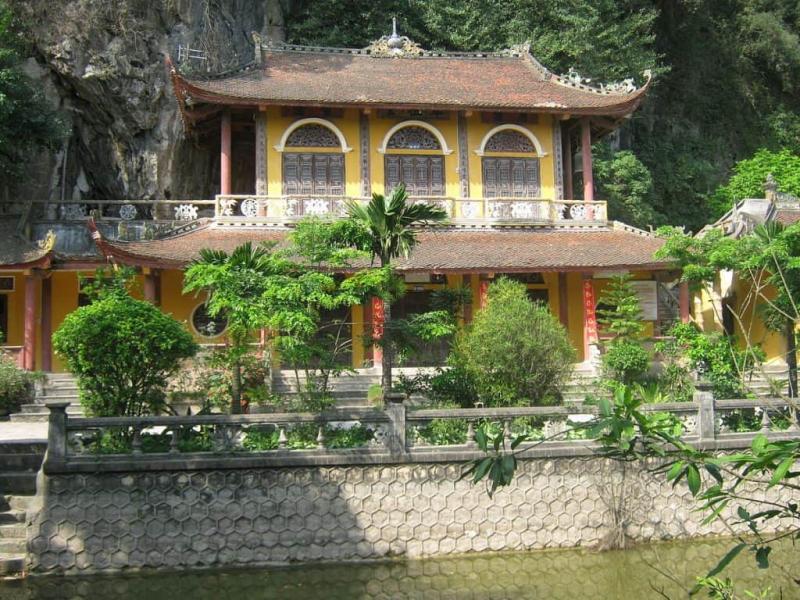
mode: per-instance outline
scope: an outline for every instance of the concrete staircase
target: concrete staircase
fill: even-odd
[[[21,441],[0,443],[0,577],[20,574],[24,570],[26,554],[26,529],[28,521],[33,517],[32,513],[36,491],[36,477],[41,465],[46,447],[45,442],[33,442]]]
[[[71,402],[67,410],[69,415],[82,416],[83,412],[79,402],[77,383],[74,377],[68,373],[52,373],[47,375],[46,381],[38,388],[33,402],[21,406],[20,412],[12,414],[9,419],[18,422],[38,422],[47,420],[49,412],[46,406],[46,402]]]
[[[336,408],[363,408],[371,406],[368,400],[368,391],[371,385],[380,384],[380,372],[375,369],[361,369],[354,373],[345,373],[331,380],[331,394],[336,399]],[[273,392],[281,396],[291,399],[298,395],[298,381],[293,371],[285,370],[275,374],[273,381]],[[306,379],[301,372],[299,379],[301,390],[305,383]]]

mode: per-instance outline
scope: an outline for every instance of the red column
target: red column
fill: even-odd
[[[51,342],[52,328],[52,279],[48,276],[42,279],[41,287],[41,337],[42,371],[47,372],[52,371],[52,346]]]
[[[147,301],[157,306],[159,305],[159,282],[160,274],[158,270],[149,270],[144,275],[144,296]]]
[[[688,282],[681,282],[679,285],[679,305],[680,319],[682,323],[688,323],[690,320],[690,296]]]
[[[482,309],[486,308],[488,301],[488,290],[490,282],[488,279],[481,279],[479,283],[479,308]]]
[[[36,299],[35,288],[36,278],[30,274],[25,276],[24,313],[24,331],[23,354],[23,367],[27,370],[35,370],[35,339],[36,333],[35,329],[36,315]]]
[[[221,137],[220,141],[221,145],[220,168],[220,195],[229,195],[232,193],[231,176],[231,141],[232,137],[230,112],[224,110],[221,120]]]
[[[583,200],[590,201],[594,200],[593,177],[593,173],[591,147],[591,134],[590,121],[588,117],[584,117],[581,121],[581,144],[584,190]]]
[[[574,199],[573,180],[573,167],[572,144],[572,138],[569,132],[565,129],[563,134],[562,151],[564,154],[564,199]]]
[[[383,299],[374,296],[371,300],[372,328],[372,337],[377,340],[382,338],[384,330],[384,310]],[[382,362],[382,347],[376,344],[373,347],[373,365],[378,367]]]
[[[593,282],[590,277],[584,276],[583,285],[583,303],[584,325],[583,329],[584,337],[584,360],[589,360],[592,358],[591,351],[591,346],[598,343],[599,337],[595,309],[595,295]]]

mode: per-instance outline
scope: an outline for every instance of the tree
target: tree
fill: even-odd
[[[166,389],[169,378],[179,370],[182,361],[193,356],[198,348],[191,336],[181,324],[149,303],[132,298],[124,290],[114,289],[88,305],[80,308],[68,315],[53,336],[53,348],[65,361],[69,370],[77,376],[83,405],[89,413],[98,416],[136,416],[144,414],[157,414],[165,410]]]
[[[0,184],[11,185],[20,172],[21,167],[27,163],[34,151],[45,148],[53,148],[66,136],[66,126],[49,105],[40,90],[35,88],[21,69],[21,56],[26,38],[21,32],[12,12],[5,2],[0,2]]]
[[[348,205],[348,217],[368,232],[369,239],[368,248],[374,260],[377,256],[381,268],[391,273],[392,261],[402,256],[407,257],[417,242],[417,227],[444,221],[448,217],[444,210],[426,203],[415,203],[410,201],[404,185],[400,184],[388,197],[375,193],[367,205],[352,203]],[[384,318],[384,335],[388,336],[389,343],[384,344],[382,360],[382,383],[385,393],[391,389],[392,381],[392,369],[394,349],[391,342],[392,330],[391,305],[396,296],[391,289],[385,288],[382,294]]]
[[[248,242],[236,248],[230,255],[220,250],[201,249],[199,258],[191,264],[184,274],[184,293],[204,291],[207,295],[206,310],[211,317],[224,316],[228,324],[228,338],[231,344],[229,357],[232,367],[232,399],[231,410],[233,414],[241,413],[242,358],[248,351],[248,346],[255,332],[269,325],[269,312],[263,297],[267,276],[275,271],[275,258],[269,246],[254,246]]]
[[[608,378],[629,384],[639,380],[648,371],[650,364],[650,354],[643,346],[644,325],[641,319],[642,313],[638,295],[631,285],[631,277],[627,275],[613,277],[599,298],[598,322],[604,332],[613,337],[606,343],[602,361]]]
[[[607,200],[610,217],[638,227],[646,227],[664,219],[653,207],[653,180],[648,168],[629,150],[613,152],[607,144],[597,144],[593,147],[594,159],[594,171],[600,198]]]
[[[471,325],[456,342],[453,361],[455,365],[464,368],[474,383],[480,399],[490,406],[551,403],[560,399],[560,390],[571,375],[575,358],[575,351],[564,328],[545,305],[529,301],[525,285],[501,277],[489,286],[488,305],[477,312]]]

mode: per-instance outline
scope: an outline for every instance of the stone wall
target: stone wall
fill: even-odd
[[[489,498],[485,488],[460,479],[463,464],[449,463],[315,467],[141,471],[50,475],[43,480],[42,509],[29,528],[29,559],[32,572],[83,572],[143,568],[249,565],[295,561],[369,559],[393,556],[417,557],[455,553],[613,544],[624,535],[637,542],[724,532],[721,524],[701,526],[702,517],[684,485],[676,488],[639,466],[626,465],[595,457],[564,457],[523,460],[512,485]]]

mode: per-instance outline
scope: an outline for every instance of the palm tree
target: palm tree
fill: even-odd
[[[242,380],[242,359],[247,352],[252,333],[266,325],[267,314],[260,303],[267,276],[273,271],[273,255],[269,246],[254,246],[248,241],[234,250],[230,255],[221,250],[201,249],[199,258],[190,265],[185,274],[184,293],[201,290],[207,292],[206,309],[211,317],[222,316],[226,317],[228,336],[231,344],[230,357],[232,362],[231,409],[232,414],[241,414]]]
[[[390,267],[393,260],[400,257],[407,257],[417,242],[417,233],[420,226],[444,221],[447,217],[446,211],[431,204],[410,202],[404,184],[399,184],[388,197],[378,194],[373,194],[372,198],[365,206],[354,202],[348,205],[348,216],[367,230],[370,237],[370,250],[373,258],[378,257],[381,267]],[[385,393],[391,390],[393,349],[390,341],[383,344],[382,369],[382,385]],[[390,331],[391,315],[391,300],[383,299],[384,317],[384,336]]]

